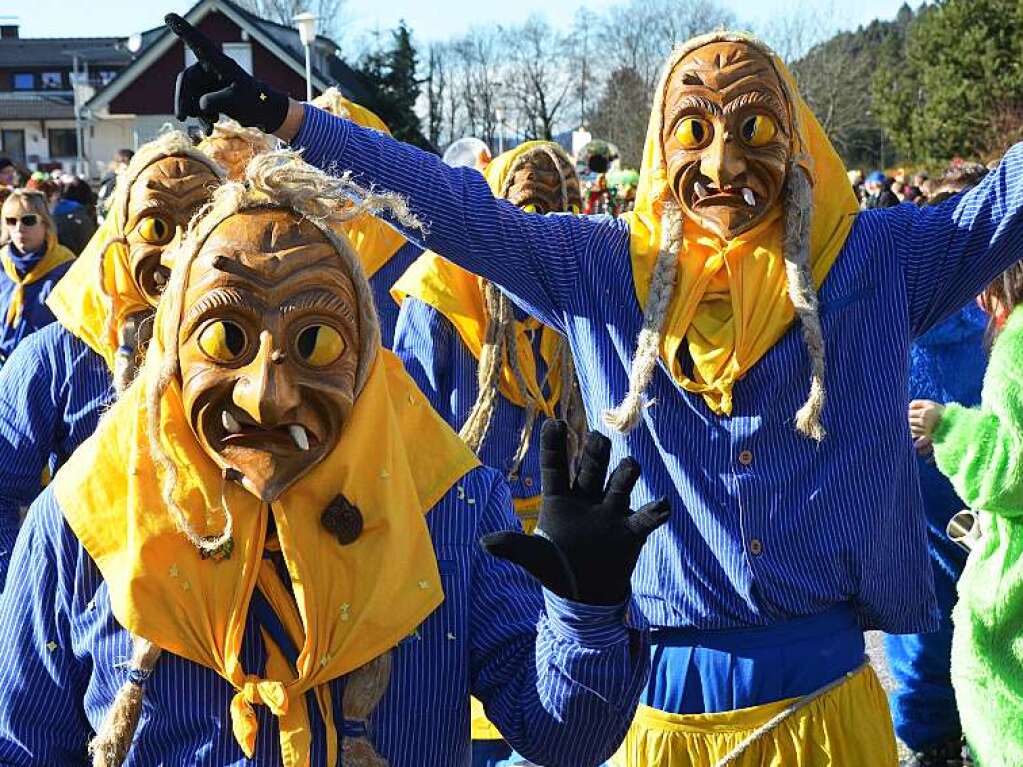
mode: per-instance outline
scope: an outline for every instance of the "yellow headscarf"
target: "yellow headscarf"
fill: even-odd
[[[479,360],[488,322],[481,286],[481,279],[431,251],[425,251],[392,287],[392,295],[400,304],[407,295],[417,298],[437,310],[450,322],[469,351]],[[554,418],[554,408],[561,397],[562,377],[559,372],[561,361],[558,354],[560,334],[531,317],[522,322],[515,322],[518,360],[528,391],[522,393],[507,359],[507,348],[499,389],[504,398],[522,408],[530,401],[548,418]],[[530,141],[499,155],[487,166],[484,175],[495,196],[501,196],[509,171],[517,159],[526,153],[551,142]],[[537,375],[537,367],[529,334],[541,328],[541,354],[547,366],[547,391]]]
[[[702,395],[710,408],[719,415],[732,413],[732,387],[762,358],[790,327],[796,314],[789,296],[783,252],[784,214],[780,208],[753,229],[725,242],[685,216],[683,245],[679,253],[677,279],[661,336],[660,355],[675,381],[685,390]],[[645,309],[654,266],[662,246],[662,218],[664,203],[672,200],[662,148],[663,103],[668,79],[680,61],[692,51],[711,43],[725,40],[748,43],[770,59],[787,95],[793,129],[790,173],[804,172],[812,184],[811,267],[814,282],[819,288],[843,246],[858,208],[843,164],[814,115],[798,93],[794,79],[782,61],[763,44],[747,36],[730,33],[714,33],[688,42],[671,57],[662,75],[649,122],[634,211],[624,214],[631,231],[630,249],[636,296]],[[679,350],[684,342],[694,362],[694,376],[687,376],[679,360]]]
[[[390,226],[376,218],[367,214],[345,225],[344,230],[360,260],[367,277],[371,278],[383,265],[387,263],[406,242],[406,238]],[[313,100],[312,104],[333,114],[350,120],[358,125],[390,135],[388,127],[376,114],[341,95],[340,91],[332,87]]]
[[[372,319],[364,323],[357,399],[333,451],[269,507],[239,486],[223,481],[221,471],[196,440],[182,405],[180,383],[175,376],[160,401],[159,441],[177,471],[174,498],[191,527],[203,536],[218,536],[225,527],[228,509],[233,522],[232,551],[226,559],[203,558],[183,534],[160,494],[164,471],[150,452],[146,392],[157,390],[166,344],[175,342],[182,302],[165,298],[158,309],[155,334],[142,373],[56,477],[56,495],[66,519],[108,584],[113,614],[124,627],[164,649],[216,671],[237,689],[231,707],[232,728],[242,749],[251,758],[258,732],[252,704],[265,704],[280,720],[282,754],[287,767],[308,764],[311,738],[304,692],[314,689],[326,726],[329,763],[337,761],[337,737],[327,683],[382,655],[415,629],[444,599],[437,565],[424,515],[478,461],[431,408],[395,356],[379,348],[379,333]],[[268,670],[263,678],[242,666],[239,655],[250,601],[257,582],[300,649],[296,675],[288,668],[279,649],[268,641]],[[320,524],[321,511],[341,493],[361,511],[365,529],[353,543],[343,546]],[[262,565],[264,547],[279,546],[287,565],[294,595]],[[361,300],[371,301],[368,284],[359,276],[354,255],[325,229],[348,268]],[[197,252],[207,234],[230,210],[210,222],[189,253]],[[276,541],[266,541],[270,513],[276,524]],[[180,254],[176,272],[191,265]]]
[[[193,148],[186,134],[175,132],[166,134],[142,147],[118,179],[114,200],[106,217],[81,254],[49,296],[47,304],[59,323],[103,357],[112,372],[115,368],[116,355],[120,342],[118,334],[126,319],[134,314],[150,310],[150,305],[137,286],[132,274],[124,228],[127,222],[130,189],[141,173],[152,164],[167,157],[181,155],[207,165],[218,178],[224,179],[224,172],[209,157]]]
[[[24,288],[38,281],[63,264],[75,259],[74,253],[58,243],[56,233],[50,229],[46,237],[46,250],[42,259],[24,276],[19,275],[9,254],[10,244],[0,252],[4,272],[14,285],[5,319],[8,328],[20,324],[24,308]],[[59,280],[54,290],[61,284]]]

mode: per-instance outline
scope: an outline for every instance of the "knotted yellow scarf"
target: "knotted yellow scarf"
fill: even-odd
[[[478,361],[482,349],[488,320],[481,288],[481,279],[431,251],[425,251],[392,287],[392,294],[400,304],[406,296],[413,296],[433,307],[451,322],[462,341]],[[507,348],[499,386],[500,393],[516,406],[525,407],[530,401],[548,418],[555,417],[554,409],[560,399],[562,386],[559,349],[560,334],[533,318],[528,318],[523,322],[515,322],[517,357],[528,390],[522,393],[507,359]],[[525,143],[496,157],[487,167],[484,175],[495,195],[501,194],[508,172],[517,158],[545,142],[534,141]],[[529,335],[541,329],[541,355],[547,366],[546,386],[538,380],[537,365]]]
[[[179,471],[176,499],[200,535],[217,535],[224,527],[226,505],[234,520],[233,553],[225,560],[204,559],[179,531],[160,495],[161,472],[148,450],[145,391],[158,380],[162,342],[160,320],[142,373],[55,479],[57,499],[68,522],[107,582],[114,617],[127,629],[184,658],[212,669],[237,689],[230,710],[235,737],[248,757],[254,753],[257,725],[252,706],[263,703],[280,719],[281,745],[286,767],[309,764],[311,737],[304,692],[314,691],[326,723],[329,764],[337,760],[337,736],[327,683],[381,655],[414,630],[444,599],[425,515],[462,475],[479,462],[434,412],[394,355],[378,351],[336,448],[317,466],[269,507],[234,483],[227,483],[194,436],[183,409],[179,382],[172,382],[161,402],[160,440]],[[249,604],[257,582],[300,649],[295,675],[271,642],[265,677],[242,667],[239,656]],[[321,511],[341,493],[361,511],[365,529],[353,544],[342,546],[320,523]],[[295,598],[262,561],[271,513]]]
[[[383,265],[387,263],[407,241],[405,237],[384,222],[372,216],[365,215],[342,226],[359,258],[367,278],[371,278]],[[350,120],[358,125],[390,135],[388,127],[375,113],[347,99],[335,88],[330,88],[310,103],[333,114]]]
[[[781,202],[777,211],[757,226],[726,243],[686,217],[677,280],[661,339],[660,355],[679,387],[702,396],[715,414],[731,414],[733,387],[789,329],[796,315],[789,297],[782,246],[784,225]],[[798,93],[793,77],[779,58],[760,43],[749,42],[769,57],[790,97],[788,107],[794,128],[791,149],[795,163],[807,173],[812,185],[811,271],[818,288],[834,263],[850,231],[858,207],[847,178],[846,169],[814,115]],[[630,250],[635,290],[640,305],[645,308],[653,269],[661,246],[663,203],[672,200],[661,143],[664,95],[668,77],[688,51],[719,39],[741,39],[739,35],[711,34],[675,54],[665,68],[649,121],[634,211],[624,214],[631,231]],[[694,376],[686,375],[678,356],[684,342],[694,363]]]
[[[58,243],[56,235],[53,231],[47,233],[45,244],[46,251],[42,259],[24,276],[19,275],[9,254],[10,244],[2,250],[2,261],[4,273],[14,284],[6,316],[6,323],[10,328],[20,324],[24,309],[24,288],[42,279],[56,268],[75,259],[74,253]]]
[[[128,316],[150,308],[132,277],[119,207],[115,204],[81,254],[49,296],[47,304],[60,324],[102,356],[113,371],[119,342],[118,330]]]

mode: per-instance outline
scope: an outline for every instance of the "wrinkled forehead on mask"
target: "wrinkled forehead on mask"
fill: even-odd
[[[505,177],[501,195],[519,208],[537,213],[560,212],[579,212],[582,200],[580,184],[574,165],[561,148],[553,145],[541,145],[529,150],[516,158]]]

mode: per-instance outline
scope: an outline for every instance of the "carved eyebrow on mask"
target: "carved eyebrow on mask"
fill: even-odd
[[[181,325],[190,332],[195,322],[208,314],[220,309],[227,308],[239,309],[248,314],[258,315],[265,311],[265,305],[249,293],[244,293],[234,288],[222,287],[211,290],[202,296],[188,311]]]
[[[729,101],[724,105],[724,114],[730,114],[750,106],[761,106],[774,117],[784,132],[784,115],[788,112],[773,92],[763,90],[745,92]]]
[[[350,303],[331,291],[322,289],[311,289],[300,293],[288,298],[280,307],[280,312],[282,316],[303,310],[314,309],[325,314],[331,314],[340,315],[352,323],[356,322],[355,314]]]

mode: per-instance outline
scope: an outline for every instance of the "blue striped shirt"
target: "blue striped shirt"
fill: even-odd
[[[482,699],[488,714],[519,752],[538,764],[592,766],[608,757],[625,735],[648,671],[647,632],[629,621],[625,607],[582,606],[543,592],[521,569],[485,553],[477,542],[482,534],[514,527],[506,484],[493,469],[477,468],[465,475],[427,515],[446,600],[418,629],[392,651],[392,674],[387,692],[368,722],[368,737],[392,767],[450,767],[470,764],[469,694]],[[0,596],[0,765],[86,765],[86,744],[128,675],[129,637],[112,616],[107,588],[93,563],[63,519],[51,489],[34,503],[16,547],[13,564],[21,574]],[[278,725],[265,706],[255,706],[259,727],[254,759],[246,760],[232,734],[228,707],[235,690],[211,670],[175,655],[163,654],[146,685],[142,717],[127,765],[269,765],[281,763]],[[242,666],[260,672],[267,657],[252,609],[243,642]],[[325,765],[323,724],[313,724],[313,766]],[[341,706],[343,679],[331,683],[336,708]],[[335,710],[335,723],[343,729],[343,711]]]
[[[402,303],[394,339],[394,351],[403,361],[406,369],[438,413],[457,431],[465,423],[478,395],[478,362],[458,335],[450,321],[433,307],[410,295]],[[506,476],[510,473],[526,419],[526,410],[514,404],[499,393],[490,426],[478,454],[482,462],[501,471]],[[530,438],[530,447],[515,478],[509,481],[513,497],[522,499],[538,496],[540,491],[539,450],[539,434],[543,420],[542,414],[536,420]],[[533,341],[533,349],[537,367],[537,380],[542,381],[547,373],[545,361],[540,353],[541,334],[536,332]]]
[[[16,285],[0,268],[0,366],[2,366],[22,340],[38,329],[54,322],[55,318],[46,303],[48,297],[54,286],[69,268],[72,262],[66,262],[53,269],[42,278],[23,287],[23,307],[21,319],[16,325],[9,326],[6,321],[7,313]],[[45,256],[45,250],[37,254],[24,255],[17,252],[13,244],[9,243],[2,248],[13,253],[13,263],[24,272],[28,271]]]
[[[44,468],[60,466],[95,429],[101,414],[114,397],[110,372],[103,358],[60,324],[55,322],[25,338],[0,371],[0,591],[17,533],[21,511],[27,508],[41,491]]]
[[[380,325],[382,344],[387,350],[392,348],[396,325],[399,313],[399,305],[390,294],[391,287],[421,254],[423,250],[413,242],[407,242],[368,279],[374,300]]]
[[[819,445],[795,432],[792,418],[807,396],[811,365],[797,325],[736,385],[733,416],[715,416],[700,398],[680,390],[660,363],[647,393],[655,404],[645,410],[642,423],[628,435],[610,434],[615,456],[633,455],[644,468],[633,503],[667,495],[674,512],[668,524],[653,534],[644,549],[633,580],[633,592],[651,625],[710,629],[771,624],[790,617],[818,613],[842,601],[852,601],[862,626],[898,633],[934,630],[937,618],[916,466],[906,418],[909,341],[958,309],[1019,256],[1022,237],[1023,151],[1017,146],[978,187],[941,205],[925,208],[906,205],[861,213],[820,291],[827,360],[827,403],[822,417],[829,436]],[[634,290],[626,222],[603,217],[535,216],[494,197],[478,172],[450,168],[428,154],[307,106],[304,123],[293,143],[314,166],[353,171],[356,179],[408,196],[412,210],[428,223],[428,235],[406,234],[459,265],[502,286],[525,310],[568,336],[591,423],[623,398],[642,315]]]

